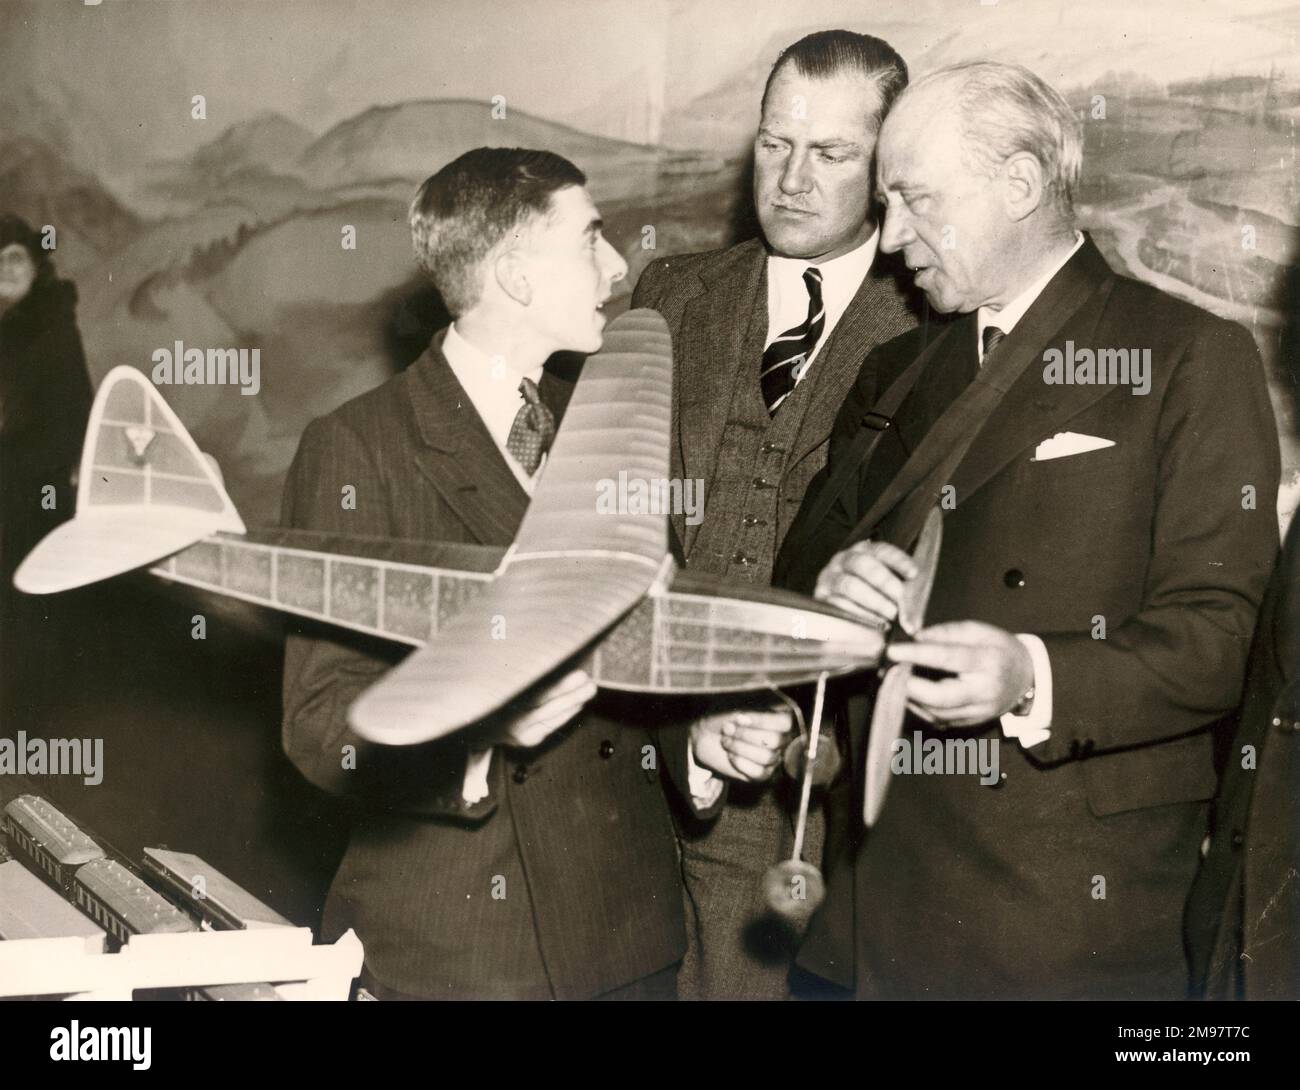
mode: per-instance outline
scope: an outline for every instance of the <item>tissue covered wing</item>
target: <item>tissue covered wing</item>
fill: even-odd
[[[742,587],[696,573],[680,572],[668,590],[646,598],[602,640],[592,654],[587,669],[600,686],[617,690],[653,693],[712,693],[757,691],[814,681],[822,672],[837,675],[878,666],[885,640],[883,631],[812,599],[777,589]]]
[[[588,359],[551,450],[538,487],[497,579],[442,631],[363,694],[350,709],[351,726],[364,738],[387,744],[415,744],[435,739],[486,717],[582,651],[636,605],[664,570],[667,553],[667,520],[663,513],[612,508],[606,501],[620,477],[654,482],[668,479],[672,383],[672,348],[666,324],[653,310],[628,311],[609,325],[602,350]]]

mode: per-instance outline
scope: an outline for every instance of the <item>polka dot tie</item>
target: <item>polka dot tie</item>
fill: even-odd
[[[524,401],[513,422],[507,441],[507,449],[530,477],[536,472],[544,453],[548,450],[555,435],[556,428],[553,414],[541,401],[536,383],[525,377],[521,381],[518,390]]]

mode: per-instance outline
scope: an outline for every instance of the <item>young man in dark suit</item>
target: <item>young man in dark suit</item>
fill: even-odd
[[[783,51],[767,79],[754,148],[754,202],[764,236],[723,250],[664,258],[645,268],[632,304],[659,310],[673,332],[675,363],[673,475],[704,481],[704,517],[696,526],[674,519],[688,568],[765,586],[770,580],[774,558],[809,483],[824,465],[834,416],[870,348],[916,325],[916,317],[891,268],[880,260],[871,181],[875,142],[883,116],[907,80],[907,66],[887,42],[840,30],[811,34]],[[733,785],[723,806],[717,785],[698,775],[679,810],[685,877],[694,919],[680,982],[683,998],[785,998],[793,948],[787,927],[767,915],[760,882],[765,869],[790,851],[793,800],[762,780]],[[693,738],[702,753],[719,730],[789,722],[782,706],[761,702],[742,709],[730,700],[696,719]],[[807,856],[818,860],[823,832],[817,808],[810,815]],[[735,777],[734,765],[715,766]]]
[[[674,833],[656,768],[646,767],[647,734],[610,699],[570,722],[595,691],[588,677],[576,672],[486,722],[441,741],[411,748],[368,744],[349,730],[346,713],[356,696],[401,657],[389,648],[306,627],[288,640],[284,692],[284,742],[287,753],[312,783],[360,802],[350,845],[329,893],[322,929],[328,939],[353,926],[366,948],[365,986],[381,998],[667,998],[675,995],[675,971],[685,946],[681,887]],[[478,148],[458,158],[422,184],[411,206],[410,221],[417,258],[440,291],[455,320],[405,372],[308,426],[290,473],[283,506],[287,526],[364,536],[508,546],[523,517],[571,389],[543,366],[556,351],[594,352],[602,345],[603,305],[627,264],[602,236],[602,223],[576,166],[546,151]]]
[[[903,93],[880,133],[878,181],[885,207],[881,248],[902,254],[934,308],[962,315],[936,337],[918,329],[873,352],[838,420],[824,490],[809,497],[780,562],[782,581],[877,620],[891,620],[915,567],[906,555],[930,509],[943,511],[943,542],[927,622],[913,643],[892,646],[890,657],[929,669],[910,678],[904,746],[942,745],[946,735],[993,747],[1000,768],[990,787],[958,767],[896,764],[881,818],[864,833],[860,778],[872,693],[861,680],[846,687],[855,779],[841,787],[827,853],[829,896],[800,954],[801,965],[866,997],[1182,998],[1187,984],[1180,921],[1216,783],[1211,725],[1236,704],[1254,619],[1276,550],[1279,449],[1262,367],[1247,331],[1111,270],[1091,241],[1074,229],[1071,196],[1081,168],[1081,126],[1062,96],[1022,67],[977,62],[933,73]],[[869,412],[911,367],[913,386],[866,462],[861,429],[880,425]]]

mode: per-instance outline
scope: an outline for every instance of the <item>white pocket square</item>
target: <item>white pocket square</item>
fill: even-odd
[[[1071,432],[1059,432],[1037,445],[1032,461],[1044,461],[1088,452],[1116,445],[1115,441],[1095,436]]]

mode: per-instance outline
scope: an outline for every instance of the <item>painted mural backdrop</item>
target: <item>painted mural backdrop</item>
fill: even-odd
[[[745,161],[764,77],[779,48],[810,30],[840,26],[888,38],[918,75],[951,61],[983,57],[1023,62],[1062,90],[1084,118],[1087,148],[1079,215],[1115,266],[1251,328],[1268,364],[1284,459],[1283,520],[1300,500],[1300,431],[1295,408],[1300,332],[1300,232],[1296,126],[1300,113],[1300,6],[1259,0],[1094,0],[827,0],[796,5],[764,1],[484,0],[190,0],[186,4],[136,0],[0,3],[0,207],[57,228],[56,263],[80,288],[80,322],[95,380],[121,362],[149,371],[159,347],[259,348],[262,389],[250,397],[236,387],[174,386],[165,393],[202,444],[221,462],[234,498],[252,526],[275,519],[282,479],[305,422],[379,382],[419,353],[440,317],[439,303],[414,273],[404,215],[415,184],[458,153],[481,144],[550,147],[579,163],[632,270],[624,292],[650,257],[723,245],[747,231]]]

